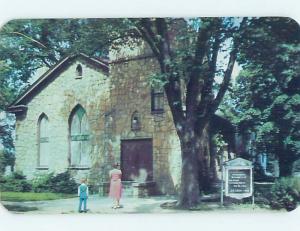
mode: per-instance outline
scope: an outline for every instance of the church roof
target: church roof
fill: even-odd
[[[235,138],[236,132],[236,128],[234,124],[230,121],[222,116],[217,114],[214,114],[212,117],[212,121],[210,124],[210,132],[211,130],[212,134],[216,134],[218,133],[222,134],[225,141],[229,145],[230,149],[234,152],[236,152],[236,136]]]
[[[108,74],[109,70],[108,62],[103,60],[90,57],[82,53],[81,53],[74,55],[70,55],[63,58],[56,64],[52,66],[49,70],[39,77],[34,83],[29,86],[27,90],[20,95],[13,103],[8,106],[8,111],[14,113],[21,112],[27,109],[26,103],[28,99],[29,98],[35,95],[38,89],[39,89],[53,79],[53,77],[56,77],[58,73],[66,67],[72,64],[75,60],[80,59],[84,60],[86,62],[94,67],[101,69],[104,73]]]

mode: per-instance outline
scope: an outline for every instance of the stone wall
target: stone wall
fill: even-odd
[[[28,104],[28,109],[26,114],[18,117],[16,124],[16,170],[21,170],[31,179],[35,173],[50,172],[61,172],[66,171],[69,166],[69,141],[68,143],[69,129],[68,121],[71,112],[74,107],[79,104],[85,109],[90,123],[92,149],[91,154],[93,165],[99,168],[104,161],[103,154],[103,130],[104,124],[103,120],[105,111],[110,107],[109,100],[109,89],[110,81],[108,77],[100,71],[93,68],[82,61],[77,61],[70,66],[65,70],[41,91],[37,93],[33,99]],[[38,119],[43,112],[47,115],[49,122],[49,169],[41,170],[37,169],[38,165]],[[76,78],[76,68],[79,63],[83,66],[83,74],[82,78]],[[80,170],[80,175],[88,175],[89,171],[85,170]],[[74,174],[79,178],[79,174]]]
[[[180,182],[181,159],[180,144],[174,128],[172,116],[166,100],[164,113],[156,114],[151,113],[151,89],[148,79],[158,69],[155,60],[150,58],[141,58],[128,61],[114,61],[110,66],[110,71],[108,76],[99,70],[92,67],[83,61],[78,60],[65,70],[47,86],[36,94],[29,102],[27,113],[17,118],[16,131],[17,136],[16,143],[16,169],[22,171],[31,179],[36,173],[51,172],[59,173],[69,169],[70,158],[69,137],[69,126],[68,121],[73,108],[79,104],[85,109],[89,120],[91,133],[90,140],[92,146],[90,155],[92,160],[91,169],[70,169],[77,180],[84,176],[88,177],[91,184],[96,185],[102,185],[109,180],[108,173],[112,165],[116,161],[120,162],[121,148],[121,140],[126,139],[151,138],[153,143],[153,178],[160,193],[169,194],[174,194]],[[38,119],[43,112],[48,116],[50,130],[49,135],[49,169],[38,169]],[[141,129],[137,131],[131,131],[131,116],[136,111],[140,114]],[[83,75],[81,79],[76,78],[76,66],[80,63],[83,68]]]
[[[111,100],[113,112],[112,118],[114,122],[113,129],[114,138],[111,142],[113,152],[115,155],[116,160],[120,161],[120,143],[122,139],[152,138],[153,142],[153,165],[154,179],[161,193],[174,193],[180,181],[181,158],[180,145],[178,137],[175,131],[172,116],[166,100],[165,99],[164,113],[156,114],[151,112],[151,90],[149,78],[157,70],[157,64],[154,59],[148,58],[141,58],[128,61],[124,61],[119,63],[115,63],[111,65]],[[135,111],[139,112],[141,127],[140,131],[131,131],[131,116]]]

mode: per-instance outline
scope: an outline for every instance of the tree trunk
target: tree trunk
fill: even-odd
[[[209,144],[205,145],[209,141],[206,136],[202,134],[201,136],[195,134],[191,126],[189,130],[188,128],[185,133],[181,134],[179,137],[181,144],[182,162],[181,184],[178,205],[181,208],[191,208],[197,206],[200,202],[200,195],[203,190],[206,189],[209,184],[209,162],[205,156],[205,150]]]
[[[213,144],[211,135],[209,138],[209,142],[210,158],[210,180],[211,182],[215,182],[217,178],[217,171],[216,160],[217,156],[216,149]]]
[[[179,199],[178,206],[182,208],[189,208],[194,207],[199,204],[200,200],[199,174],[198,153],[198,151],[195,144],[192,144],[188,142],[182,142],[182,164],[181,183]]]
[[[202,126],[202,130],[197,130],[197,134],[195,131],[195,124],[191,123],[192,119],[189,120],[190,123],[186,123],[182,132],[178,134],[181,143],[182,163],[181,183],[180,188],[178,206],[181,208],[192,208],[196,206],[201,202],[200,198],[202,191],[210,191],[211,181],[210,170],[211,172],[210,157],[210,143],[209,130],[207,125]]]
[[[292,165],[294,160],[292,156],[287,154],[290,154],[285,150],[283,142],[284,138],[283,136],[279,136],[278,141],[278,146],[276,150],[278,158],[279,158],[279,167],[280,177],[284,177],[289,176],[292,174]]]
[[[210,138],[209,131],[207,125],[203,129],[201,137],[198,138],[200,145],[200,147],[198,151],[198,155],[199,161],[198,160],[199,168],[199,182],[200,192],[209,192],[211,189],[212,177],[214,169],[213,170],[211,165],[210,144]]]
[[[279,167],[280,177],[282,177],[291,176],[292,174],[292,168],[293,160],[288,158],[283,155],[285,154],[280,154],[279,157]]]
[[[199,186],[200,192],[208,193],[211,189],[211,185],[210,170],[209,162],[205,159],[200,159],[198,160],[199,172]],[[205,150],[200,150],[198,154],[202,155],[203,152],[205,152]]]

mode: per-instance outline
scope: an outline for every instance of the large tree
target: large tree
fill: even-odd
[[[233,119],[240,128],[240,132],[251,132],[256,133],[256,154],[267,153],[270,158],[275,158],[279,160],[280,172],[280,176],[287,176],[291,174],[293,162],[300,158],[300,82],[300,29],[298,24],[294,20],[287,18],[254,18],[249,24],[242,34],[243,42],[240,51],[239,61],[243,66],[243,70],[238,77],[232,92],[227,99],[228,104],[224,106],[224,111],[229,118]]]
[[[204,138],[204,133],[212,117],[220,104],[229,85],[233,69],[237,56],[238,50],[240,43],[240,31],[247,23],[246,18],[206,18],[184,19],[158,18],[142,18],[144,19],[133,20],[139,33],[150,47],[159,65],[160,73],[157,77],[163,85],[172,114],[177,133],[181,144],[182,162],[182,171],[180,193],[178,206],[185,208],[189,208],[197,205],[200,201],[200,194],[208,176],[202,142]]]

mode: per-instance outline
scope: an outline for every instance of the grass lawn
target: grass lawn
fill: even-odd
[[[76,197],[76,195],[74,194],[70,194],[50,193],[44,193],[24,192],[0,192],[0,200],[3,201],[14,201],[19,202],[28,201],[32,201],[51,200],[62,199]]]

